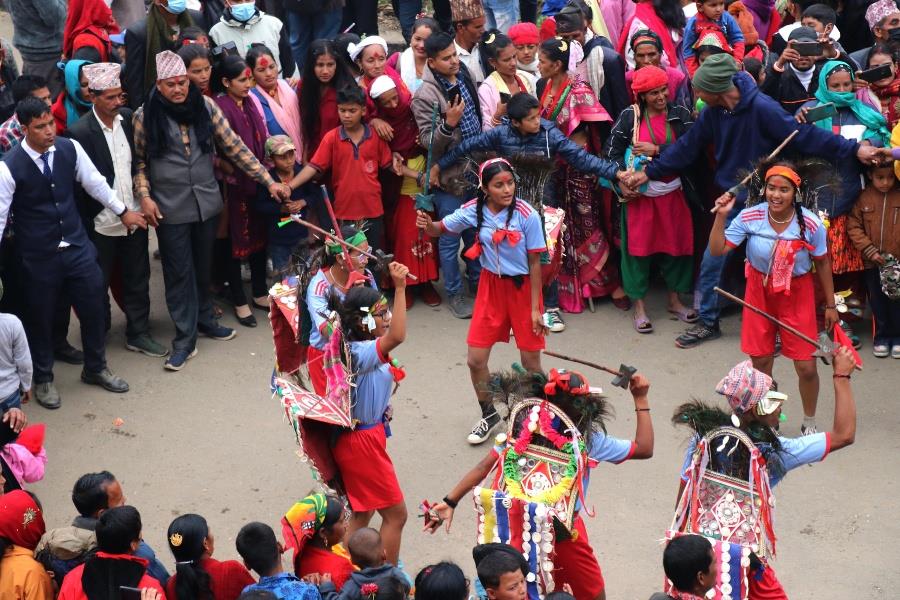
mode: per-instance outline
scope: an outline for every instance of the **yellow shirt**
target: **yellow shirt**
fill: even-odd
[[[33,551],[26,548],[14,545],[6,553],[0,561],[0,600],[53,600],[54,594],[50,577],[42,565],[34,559]]]
[[[423,191],[423,187],[418,186],[415,178],[404,177],[401,185],[400,194],[405,195],[412,196]],[[412,170],[420,172],[424,171],[426,164],[426,158],[423,154],[409,159],[406,164]]]

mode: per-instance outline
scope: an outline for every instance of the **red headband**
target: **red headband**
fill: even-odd
[[[795,187],[799,189],[801,185],[801,177],[792,169],[782,165],[777,165],[772,167],[766,172],[765,179],[767,181],[773,176],[781,176],[787,179],[793,183]]]
[[[563,370],[551,369],[548,375],[548,381],[544,387],[544,391],[547,396],[555,396],[558,391],[563,391],[577,396],[590,394],[590,387],[585,377],[581,374],[577,372]],[[574,374],[581,380],[581,386],[571,388],[571,379]]]

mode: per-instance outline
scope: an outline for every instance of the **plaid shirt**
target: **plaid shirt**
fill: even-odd
[[[15,114],[14,114],[0,126],[0,157],[1,157],[18,145],[24,137],[24,132],[19,123]]]
[[[208,97],[204,97],[212,122],[212,135],[219,153],[236,167],[265,187],[275,183],[264,166],[260,163],[239,137],[230,127],[227,120],[216,103]],[[146,138],[143,120],[144,113],[142,106],[134,113],[134,143],[137,165],[137,173],[134,180],[136,198],[140,200],[150,197],[150,184],[148,176],[148,158],[146,152]],[[186,156],[190,154],[190,146],[189,127],[179,124]]]
[[[462,68],[456,78],[464,105],[464,109],[462,117],[458,125],[460,129],[463,139],[480,135],[482,132],[482,126],[480,118],[476,109],[475,101],[472,97],[466,84],[466,77]],[[446,79],[435,72],[433,72],[435,79],[443,86],[445,90],[449,90],[453,85]]]

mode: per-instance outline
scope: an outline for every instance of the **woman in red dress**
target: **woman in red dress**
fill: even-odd
[[[600,191],[594,178],[563,163],[556,176],[557,205],[565,211],[566,227],[563,234],[564,257],[559,276],[559,306],[566,312],[581,313],[586,300],[610,295],[615,305],[625,311],[631,306],[621,286],[618,271],[610,259],[612,234],[612,199],[610,191]],[[554,122],[565,135],[589,152],[599,154],[612,121],[593,91],[575,69],[584,53],[578,42],[569,43],[559,37],[542,42],[539,52],[539,69],[543,79],[537,85],[542,117]]]
[[[282,519],[285,548],[295,551],[293,562],[295,574],[301,578],[314,574],[329,574],[338,592],[355,569],[345,552],[337,552],[344,549],[341,544],[347,532],[345,504],[336,497],[320,494],[311,494],[293,505]]]
[[[634,303],[634,327],[638,333],[652,333],[653,327],[646,313],[644,298],[648,290],[651,265],[657,262],[668,289],[668,311],[686,323],[696,322],[698,315],[682,303],[678,295],[691,293],[693,237],[691,216],[679,177],[671,177],[666,180],[650,182],[640,196],[621,205],[621,270],[624,289]],[[631,167],[626,160],[626,152],[630,146],[634,155],[657,156],[663,148],[685,133],[692,122],[691,112],[683,107],[668,102],[668,79],[666,71],[656,66],[648,65],[635,72],[632,87],[638,99],[638,104],[625,109],[615,124],[607,145],[608,158],[617,162],[622,170]]]
[[[246,586],[256,582],[244,565],[235,560],[219,561],[211,558],[214,551],[214,539],[204,518],[196,514],[185,514],[174,519],[170,525],[167,534],[168,545],[176,561],[176,573],[168,581],[166,587],[166,597],[170,600],[236,600]]]

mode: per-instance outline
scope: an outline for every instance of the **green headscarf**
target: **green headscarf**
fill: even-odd
[[[360,230],[350,238],[344,241],[348,244],[358,247],[368,240],[364,232]],[[326,253],[330,255],[338,255],[342,253],[344,246],[337,242],[329,241],[325,242]]]
[[[835,92],[828,89],[827,82],[828,77],[838,68],[842,68],[850,74],[851,80],[855,80],[855,72],[845,61],[829,60],[822,68],[818,77],[818,88],[814,97],[822,104],[833,102],[836,108],[848,108],[866,128],[863,139],[877,138],[885,146],[889,146],[890,135],[885,118],[880,112],[860,101],[853,92]],[[816,121],[815,126],[831,131],[834,129],[831,117]]]

